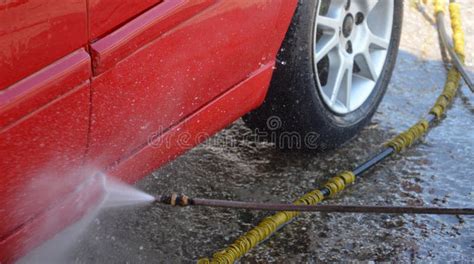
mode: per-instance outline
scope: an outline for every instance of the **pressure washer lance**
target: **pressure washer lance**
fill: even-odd
[[[373,206],[351,205],[299,205],[283,203],[267,203],[255,202],[235,201],[212,199],[191,198],[185,195],[179,195],[175,193],[168,196],[156,196],[156,203],[161,204],[184,207],[189,206],[197,206],[214,207],[240,209],[272,211],[287,211],[310,212],[346,213],[364,213],[399,214],[426,214],[449,215],[474,215],[474,208],[451,208],[429,207],[390,206]]]

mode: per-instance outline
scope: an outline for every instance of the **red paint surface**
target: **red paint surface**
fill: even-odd
[[[87,141],[87,136],[89,120],[89,83],[87,82],[26,117],[16,124],[5,129],[0,132],[0,166],[2,173],[0,180],[0,241],[24,223],[33,219],[36,215],[67,195],[72,190],[81,182],[81,175],[75,175],[74,172],[79,170],[83,164]]]
[[[97,75],[111,68],[118,62],[122,60],[134,52],[138,49],[151,42],[181,22],[193,16],[214,2],[214,0],[168,0],[154,7],[122,27],[101,39],[91,45],[91,51],[93,56],[94,74]]]
[[[90,58],[88,53],[83,49],[76,51],[47,67],[37,73],[32,75],[9,87],[0,93],[0,130],[5,128],[6,126],[43,106],[67,92],[73,87],[78,85],[89,79],[91,75]]]
[[[84,163],[84,156],[86,152],[90,112],[90,90],[89,79],[91,75],[90,58],[88,54],[84,49],[80,49],[61,59],[38,72],[9,87],[0,93],[0,166],[2,173],[0,180],[0,241],[4,241],[26,223],[32,221],[41,213],[66,196],[80,184],[84,175],[77,173]],[[0,243],[0,256],[13,253]],[[33,238],[25,237],[28,241]],[[29,236],[34,237],[32,232]]]
[[[88,8],[90,23],[89,25],[90,29],[90,39],[93,40],[111,31],[142,12],[156,4],[161,2],[163,0],[88,0]]]
[[[12,1],[0,1],[0,90],[20,80],[78,49],[87,43],[86,10],[86,0],[18,0]]]
[[[210,136],[262,102],[270,79],[275,57],[296,6],[296,0],[254,1],[230,0],[167,0],[154,6],[158,1],[128,1],[130,10],[121,5],[121,1],[89,0],[91,36],[102,36],[89,47],[95,62],[93,66],[85,49],[79,49],[88,40],[83,16],[87,1],[71,0],[59,1],[19,0],[0,4],[0,72],[0,89],[10,86],[0,92],[0,168],[3,174],[0,179],[0,261],[11,261],[78,218],[88,206],[79,203],[78,197],[87,197],[92,188],[80,188],[92,172],[84,169],[93,165],[99,170],[108,168],[114,176],[132,183],[205,139],[202,132]],[[179,145],[177,141],[183,132],[189,133],[189,144]],[[44,229],[50,219],[56,217],[54,228]],[[160,141],[172,143],[168,145],[159,145]],[[23,18],[22,10],[31,16]],[[91,67],[97,75],[91,78]],[[2,23],[7,16],[12,22]],[[147,144],[150,138],[155,140]]]
[[[257,71],[248,79],[239,84],[178,124],[174,126],[162,134],[151,137],[146,146],[108,171],[111,175],[119,178],[126,182],[133,183],[140,179],[158,167],[174,159],[181,154],[200,143],[240,117],[249,111],[257,107],[263,102],[272,74],[273,63],[269,63]]]
[[[292,10],[288,1],[220,1],[151,42],[117,64],[111,69],[93,79],[92,88],[93,117],[91,131],[90,157],[98,167],[108,166],[139,148],[151,135],[164,130],[183,119],[247,77],[251,73],[274,59],[289,22]],[[234,107],[240,107],[238,102]]]

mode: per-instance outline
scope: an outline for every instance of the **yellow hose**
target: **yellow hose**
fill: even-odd
[[[460,84],[461,76],[459,72],[453,67],[448,71],[446,82],[442,94],[438,97],[434,106],[429,112],[434,115],[439,119],[440,119],[445,112],[447,108],[454,98],[456,94],[458,88]],[[465,49],[464,51],[465,44],[464,33],[462,29],[460,7],[459,3],[450,3],[449,8],[451,21],[451,25],[453,33],[453,37],[454,47],[455,51],[463,63],[465,58]],[[435,0],[434,5],[439,7],[435,11],[436,13],[445,12],[443,8],[438,6],[445,6],[440,3],[445,1]]]
[[[300,214],[300,212],[284,211],[267,217],[262,220],[258,225],[237,239],[229,246],[213,254],[211,259],[207,258],[199,259],[197,264],[232,263],[239,259],[251,249],[270,236],[281,227]],[[340,174],[332,178],[320,189],[313,190],[294,202],[294,204],[303,205],[314,205],[320,202],[324,199],[323,189],[329,190],[330,194],[330,198],[342,191],[347,185],[352,184],[355,180],[355,175],[349,171],[345,171]],[[454,97],[459,86],[461,77],[458,71],[453,66],[448,72],[446,81],[443,91],[430,111],[438,119],[442,117]],[[428,121],[424,119],[386,143],[386,145],[392,147],[396,152],[400,152],[404,149],[410,147],[415,141],[423,136],[429,129]],[[449,8],[453,33],[453,38],[455,50],[459,57],[464,59],[464,34],[462,30],[461,24],[460,5],[455,3],[450,3]],[[445,0],[434,0],[434,9],[436,14],[440,12],[445,13]]]

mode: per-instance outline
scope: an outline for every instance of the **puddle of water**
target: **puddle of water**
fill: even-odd
[[[70,255],[72,250],[80,240],[81,236],[88,228],[93,221],[97,221],[97,217],[101,211],[108,208],[112,208],[128,206],[137,206],[149,204],[154,201],[154,197],[130,185],[126,184],[104,174],[94,174],[99,175],[100,179],[103,184],[103,188],[105,192],[103,197],[94,208],[89,209],[80,220],[65,229],[18,261],[17,263],[23,264],[30,263],[66,263],[70,262]]]

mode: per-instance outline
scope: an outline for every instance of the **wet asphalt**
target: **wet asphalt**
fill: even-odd
[[[249,130],[239,120],[208,141],[143,179],[135,186],[153,195],[172,192],[181,192],[193,197],[262,201],[291,201],[322,183],[328,177],[341,170],[353,168],[381,146],[383,142],[412,124],[425,114],[440,91],[445,77],[445,69],[441,59],[435,27],[407,3],[400,52],[388,92],[372,121],[358,136],[339,149],[317,154],[286,153],[276,150],[272,144],[249,140]],[[306,263],[360,261],[421,262],[474,262],[474,217],[454,216],[347,214],[314,213],[304,214],[241,259],[240,263]],[[190,263],[227,245],[269,213],[251,211],[202,208],[180,208],[172,209],[152,206],[103,210],[65,254],[64,261],[76,263]],[[422,142],[400,156],[392,158],[373,169],[340,196],[324,202],[328,204],[402,205],[419,206],[474,206],[473,172],[474,166],[474,96],[464,85],[444,121],[433,129]],[[466,31],[466,50],[474,52],[474,8],[468,0],[463,0],[464,27]],[[467,52],[467,64],[470,76],[474,79],[474,56]]]

